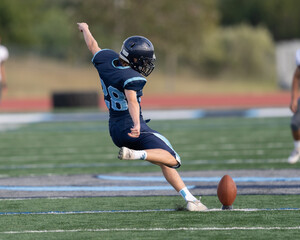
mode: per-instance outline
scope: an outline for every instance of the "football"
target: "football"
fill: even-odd
[[[232,209],[232,206],[235,200],[237,193],[237,188],[235,183],[232,178],[228,175],[224,175],[221,179],[218,185],[217,189],[217,193],[219,200],[222,204],[222,209]]]

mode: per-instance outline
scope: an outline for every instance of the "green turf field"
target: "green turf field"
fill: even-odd
[[[235,208],[251,208],[256,207],[269,209],[256,211],[214,211],[205,213],[181,211],[143,212],[143,210],[167,209],[178,206],[183,202],[177,197],[146,197],[106,198],[46,199],[14,200],[2,200],[0,210],[7,212],[27,212],[23,215],[1,215],[0,239],[253,239],[294,239],[299,233],[299,211],[287,210],[268,210],[281,207],[290,206],[296,208],[300,207],[299,196],[292,195],[288,196],[276,196],[261,195],[257,196],[239,196],[235,204]],[[114,209],[116,212],[85,213],[60,213],[50,214],[51,211],[101,211]],[[203,198],[204,203],[212,207],[221,207],[214,196]],[[138,212],[117,212],[118,210],[138,210]],[[47,214],[29,214],[28,212],[50,212]]]
[[[293,143],[290,130],[288,118],[247,119],[241,118],[210,118],[208,119],[174,121],[151,121],[150,126],[159,131],[168,138],[183,161],[181,171],[215,169],[266,169],[299,168],[300,165],[291,166],[285,162],[293,147]],[[39,123],[22,126],[13,130],[1,132],[0,137],[0,175],[4,177],[9,176],[20,176],[36,174],[69,174],[123,172],[152,171],[161,171],[155,166],[150,165],[146,167],[144,163],[121,162],[117,158],[118,149],[110,139],[106,122],[81,122],[77,123]]]
[[[300,195],[240,195],[234,204],[235,209],[247,209],[247,211],[211,211],[203,213],[195,213],[179,210],[184,207],[184,201],[178,196],[134,197],[99,197],[48,199],[0,199],[0,239],[199,239],[293,239],[300,234],[299,214],[300,202]],[[116,158],[118,150],[110,140],[106,122],[80,122],[76,123],[40,123],[18,126],[6,131],[3,126],[0,135],[0,176],[4,178],[17,176],[116,173],[156,172],[160,169],[142,161],[122,162]],[[180,169],[181,173],[185,171],[231,169],[299,169],[300,164],[290,165],[285,162],[293,147],[288,118],[247,119],[243,118],[206,118],[208,119],[172,121],[151,121],[150,126],[159,131],[168,138],[182,159],[183,165]],[[216,196],[204,196],[202,200],[210,209],[220,209],[220,204]]]

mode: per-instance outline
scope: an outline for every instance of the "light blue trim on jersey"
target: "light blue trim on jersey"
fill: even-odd
[[[112,66],[118,69],[127,69],[132,67],[129,66],[115,66],[114,61],[119,59],[117,58],[116,58],[112,60]]]
[[[166,138],[162,135],[157,133],[153,133],[153,134],[167,144],[174,152],[176,156],[176,160],[181,164],[181,160],[180,157],[173,148],[171,144],[168,140],[167,138]]]
[[[123,87],[124,89],[126,85],[131,82],[136,81],[143,81],[147,82],[148,81],[144,78],[142,77],[132,77],[134,78],[127,79],[124,83]]]
[[[94,54],[94,55],[91,61],[93,62],[95,57],[99,52],[107,50],[111,50],[109,49],[102,49],[98,51]]]

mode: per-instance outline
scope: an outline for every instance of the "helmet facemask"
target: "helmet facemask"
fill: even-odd
[[[132,68],[140,73],[144,76],[146,77],[150,75],[154,69],[155,67],[155,55],[153,58],[143,57],[143,56],[138,59],[135,58],[134,61],[131,62],[130,65]]]

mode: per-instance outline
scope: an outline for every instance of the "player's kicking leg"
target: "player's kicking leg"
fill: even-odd
[[[162,149],[135,150],[130,149],[125,147],[122,147],[119,152],[119,159],[126,160],[146,160],[161,167],[163,174],[166,179],[175,190],[180,193],[180,195],[184,198],[187,203],[187,211],[203,211],[207,210],[207,207],[194,197],[187,188],[181,178],[176,169],[170,167],[175,167],[179,165],[178,161],[167,151]]]
[[[164,165],[160,165],[161,168],[164,176],[168,182],[172,185],[175,190],[180,193],[180,195],[184,198],[187,203],[187,210],[190,211],[203,211],[207,210],[207,207],[203,204],[202,204],[200,200],[196,199],[190,192],[185,185],[176,169],[168,167]]]

